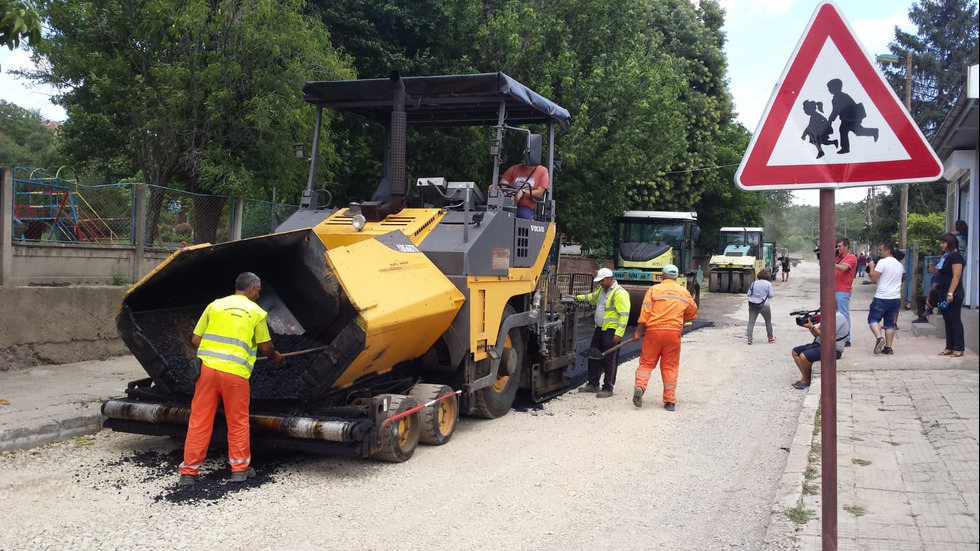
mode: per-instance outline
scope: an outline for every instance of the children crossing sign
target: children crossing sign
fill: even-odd
[[[934,181],[943,174],[943,166],[918,127],[862,46],[834,3],[824,1],[816,9],[777,84],[736,174],[736,184],[744,190],[801,189],[837,188]]]

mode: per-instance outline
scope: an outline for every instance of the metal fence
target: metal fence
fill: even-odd
[[[125,183],[97,186],[87,186],[38,170],[14,168],[13,239],[21,241],[111,245],[133,245],[135,237],[136,198],[135,187],[141,184]],[[235,234],[235,212],[241,212],[241,239],[268,234],[300,207],[247,198],[196,194],[176,189],[147,185],[144,226],[146,245],[170,248],[193,243],[218,243],[230,240]],[[236,202],[241,202],[241,209],[236,209]]]

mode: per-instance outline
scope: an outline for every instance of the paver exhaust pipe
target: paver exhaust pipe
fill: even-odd
[[[390,158],[388,175],[390,198],[387,202],[367,202],[361,203],[361,212],[367,221],[380,221],[385,219],[388,215],[400,212],[404,205],[404,199],[406,192],[405,180],[406,176],[405,162],[406,150],[406,133],[407,123],[405,109],[405,86],[398,72],[394,70],[389,76],[394,88],[393,105],[389,130]]]

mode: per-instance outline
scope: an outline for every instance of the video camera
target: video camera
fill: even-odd
[[[805,326],[808,322],[812,322],[814,324],[819,324],[821,319],[819,314],[820,310],[818,308],[813,310],[797,310],[789,313],[791,315],[796,316],[795,321],[798,326]]]

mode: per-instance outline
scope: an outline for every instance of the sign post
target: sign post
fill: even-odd
[[[922,133],[869,56],[833,1],[819,3],[777,84],[735,176],[735,184],[744,191],[820,189],[820,237],[821,383],[822,547],[825,551],[837,550],[837,430],[835,253],[835,190],[839,188],[936,181],[942,174],[944,168]]]

